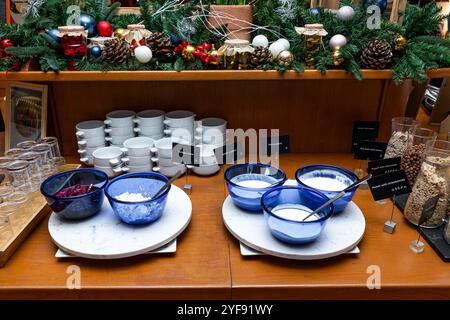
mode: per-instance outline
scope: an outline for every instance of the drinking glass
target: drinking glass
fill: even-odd
[[[31,179],[32,175],[31,174],[30,164],[26,161],[20,160],[12,161],[7,168],[10,177],[14,188],[21,190],[25,192],[32,192],[37,190],[36,186],[32,184]]]
[[[1,184],[9,184],[10,182],[7,169],[8,165],[13,161],[13,159],[8,157],[0,157],[0,174],[6,175],[3,181],[5,182]]]
[[[10,185],[4,185],[0,186],[0,203],[2,203],[6,201],[9,195],[10,195],[14,192],[14,188]]]
[[[40,157],[38,153],[31,151],[29,151],[19,156],[19,160],[27,161],[29,164],[32,177],[32,183],[38,186],[39,186],[43,179],[42,178],[41,168],[40,161]]]
[[[59,146],[58,141],[56,137],[46,137],[41,139],[40,143],[44,143],[49,144],[51,157],[53,161],[56,165],[61,165],[65,164],[65,160],[64,157],[62,157]]]
[[[3,154],[7,157],[15,159],[23,153],[25,152],[25,150],[20,148],[12,148],[10,149],[9,149]]]
[[[52,159],[50,145],[46,143],[40,143],[32,147],[31,151],[35,152],[40,155],[41,172],[44,178],[53,174],[56,173],[56,167]]]
[[[17,148],[25,150],[29,150],[30,149],[38,143],[36,141],[28,140],[27,141],[23,141],[17,144]]]

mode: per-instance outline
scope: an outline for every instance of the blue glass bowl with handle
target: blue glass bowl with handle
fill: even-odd
[[[230,167],[225,171],[224,177],[226,181],[229,193],[235,205],[245,210],[252,212],[261,212],[261,198],[264,193],[278,186],[283,185],[286,180],[286,174],[280,169],[272,165],[260,163],[245,163],[241,164],[237,164]]]
[[[282,186],[267,192],[262,196],[261,205],[263,209],[266,222],[271,233],[276,239],[289,244],[303,244],[311,242],[315,240],[320,236],[326,225],[334,210],[333,204],[330,204],[318,213],[303,221],[304,218],[328,200],[327,196],[320,192],[312,189],[298,186]]]
[[[88,218],[98,213],[102,207],[104,199],[104,189],[108,181],[108,176],[102,171],[94,169],[77,169],[58,173],[47,178],[41,185],[40,190],[52,210],[59,216],[63,218],[72,220]],[[75,186],[75,185],[90,186],[93,190],[83,195],[62,197],[56,195],[64,189]]]
[[[358,178],[356,174],[349,170],[338,166],[321,164],[317,164],[315,165],[308,165],[301,168],[296,171],[295,175],[297,183],[301,186],[311,188],[323,193],[330,199],[336,196],[340,192],[352,184],[358,181]],[[334,202],[334,212],[339,213],[343,211],[352,200],[355,193],[358,187],[355,187],[350,190],[340,199]]]
[[[157,198],[152,198],[169,179],[161,174],[152,172],[138,172],[123,175],[115,178],[109,182],[105,189],[106,196],[116,216],[126,223],[132,225],[141,225],[151,223],[159,219],[162,215],[166,206],[168,196],[171,186],[169,185]],[[139,196],[139,200],[132,200]]]

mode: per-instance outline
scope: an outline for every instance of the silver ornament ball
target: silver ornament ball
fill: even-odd
[[[341,48],[347,44],[347,41],[346,37],[340,34],[336,34],[330,39],[329,44],[330,48],[334,50],[335,49]]]
[[[253,38],[252,45],[254,47],[267,47],[269,46],[269,42],[266,36],[262,35],[258,35]]]
[[[340,8],[339,9],[337,13],[336,16],[339,20],[345,21],[349,21],[352,20],[355,14],[355,13],[354,9],[350,6],[344,6]]]

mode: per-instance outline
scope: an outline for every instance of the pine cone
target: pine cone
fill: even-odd
[[[390,64],[393,53],[392,54],[392,49],[390,45],[387,41],[378,39],[372,41],[364,48],[362,52],[361,57],[362,64],[366,67],[370,69],[383,69]]]
[[[265,66],[264,65],[268,64],[272,62],[272,55],[270,51],[267,47],[256,47],[250,58],[250,64],[252,68],[257,69],[261,69]]]
[[[163,58],[170,58],[174,55],[173,52],[174,47],[169,37],[168,37],[162,32],[156,32],[151,34],[152,35],[148,38],[147,39],[147,45],[151,48],[152,52],[156,57]]]
[[[104,47],[102,54],[102,58],[106,61],[112,64],[122,64],[126,62],[130,55],[130,46],[126,41],[117,39],[113,39],[105,42]]]

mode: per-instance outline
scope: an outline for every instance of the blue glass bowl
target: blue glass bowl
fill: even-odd
[[[308,188],[292,186],[294,187],[279,187],[264,194],[261,200],[261,204],[263,209],[266,222],[273,236],[283,242],[291,244],[303,244],[311,242],[318,238],[325,227],[328,220],[333,213],[334,207],[332,203],[316,215],[304,221],[302,221],[306,216],[328,200],[327,196],[320,192]]]
[[[75,220],[89,217],[98,213],[102,207],[104,199],[104,188],[108,181],[108,176],[102,171],[94,169],[79,169],[62,172],[49,177],[41,184],[40,190],[46,199],[52,210],[62,218]],[[97,188],[95,190],[83,195],[68,197],[58,197],[54,195],[65,188],[76,185],[77,184],[90,186],[91,184]]]
[[[145,198],[150,198],[170,179],[158,173],[148,172],[138,172],[123,175],[115,178],[109,182],[105,189],[105,193],[112,208],[114,213],[124,222],[131,225],[139,225],[152,223],[161,217],[166,206],[168,194],[172,186],[167,187],[163,193],[156,198],[143,201],[125,201],[117,199],[117,197],[127,192],[130,194],[140,194]]]
[[[337,195],[341,191],[352,184],[358,181],[358,177],[351,171],[344,168],[332,165],[309,165],[301,168],[296,171],[295,176],[297,181],[300,186],[307,187],[322,192],[330,199]],[[349,191],[340,199],[334,202],[334,210],[336,214],[343,211],[352,199],[357,188],[357,186]],[[317,188],[312,182],[308,182],[309,179],[324,179],[332,179],[343,186],[341,190],[333,190],[331,184],[329,184],[330,188]]]
[[[230,167],[226,170],[224,175],[230,195],[232,198],[235,205],[245,210],[255,212],[261,212],[261,198],[264,193],[278,186],[283,185],[286,180],[286,175],[282,170],[274,166],[268,164],[256,163],[245,163],[243,164],[237,164]]]

